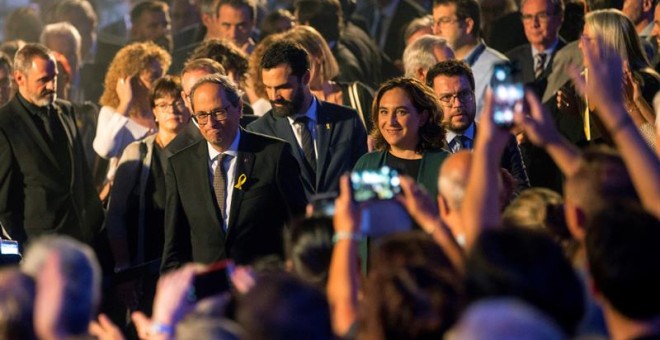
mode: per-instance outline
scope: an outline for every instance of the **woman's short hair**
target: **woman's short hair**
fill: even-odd
[[[422,152],[426,150],[439,149],[445,144],[445,130],[441,123],[443,119],[443,112],[436,95],[431,88],[416,79],[407,77],[397,77],[389,80],[382,84],[375,96],[372,105],[372,109],[371,116],[374,127],[370,133],[374,140],[376,150],[388,150],[389,146],[378,128],[378,119],[380,102],[384,94],[392,89],[399,88],[405,91],[419,115],[426,111],[428,115],[427,121],[422,124],[419,129],[419,143],[416,147],[416,152]]]

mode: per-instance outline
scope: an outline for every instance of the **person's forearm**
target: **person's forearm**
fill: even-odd
[[[655,216],[660,217],[660,173],[660,160],[646,144],[632,121],[625,111],[622,105],[609,105],[600,109],[610,111],[602,118],[607,127],[614,141],[630,175],[633,183],[644,207]],[[618,118],[618,122],[613,120]]]
[[[559,137],[556,141],[551,142],[545,145],[546,152],[548,153],[560,170],[565,176],[569,176],[575,172],[579,165],[580,151],[563,137]]]
[[[359,287],[359,276],[357,268],[357,243],[354,239],[345,238],[337,241],[334,247],[329,270],[328,283],[328,301],[330,305],[333,328],[336,335],[341,336],[345,335],[357,318],[357,311],[358,307],[357,294]]]
[[[500,206],[498,185],[496,185],[500,180],[499,164],[502,152],[493,152],[487,146],[488,142],[477,139],[477,145],[475,145],[472,165],[467,186],[463,204],[461,208],[461,216],[464,222],[466,241],[465,245],[466,251],[470,250],[481,230],[500,223]]]

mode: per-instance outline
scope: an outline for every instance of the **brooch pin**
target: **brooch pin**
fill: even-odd
[[[241,174],[238,178],[234,187],[235,188],[239,190],[242,190],[242,186],[244,185],[247,180],[247,176],[245,174]]]

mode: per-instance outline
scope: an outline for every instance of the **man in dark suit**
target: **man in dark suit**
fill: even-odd
[[[247,264],[266,256],[282,254],[283,245],[282,236],[283,226],[291,217],[304,212],[306,200],[299,174],[298,166],[287,143],[276,139],[242,130],[239,126],[242,105],[241,94],[236,85],[224,75],[214,74],[200,79],[191,89],[191,100],[195,119],[205,140],[199,141],[169,158],[166,176],[165,241],[162,267],[166,270],[177,267],[189,261],[208,263],[229,258],[240,264]]]
[[[427,74],[427,85],[431,87],[438,96],[444,111],[443,124],[446,128],[446,139],[448,151],[454,153],[461,150],[473,148],[478,126],[475,121],[476,109],[476,102],[474,92],[475,84],[471,69],[466,62],[452,59],[440,62],[431,68]],[[529,187],[529,181],[521,154],[515,137],[511,134],[500,163],[501,167],[505,169],[516,179],[517,192]]]
[[[523,0],[521,6],[521,16],[525,35],[529,43],[519,46],[508,52],[507,56],[520,72],[514,73],[514,79],[523,83],[535,92],[538,97],[542,97],[548,85],[549,76],[553,70],[553,63],[556,55],[566,44],[558,34],[563,21],[564,11],[564,5],[563,0]],[[554,190],[561,191],[561,177],[560,172],[548,154],[542,149],[534,146],[522,137],[520,146],[530,181],[532,186],[539,186],[548,187]],[[565,70],[556,70],[561,73]]]
[[[79,134],[76,128],[73,109],[70,103],[62,100],[56,100],[56,62],[48,49],[41,44],[27,44],[17,52],[14,62],[14,78],[18,86],[18,91],[14,99],[0,109],[0,221],[12,237],[23,245],[31,239],[42,234],[55,233],[68,235],[92,245],[99,234],[103,220],[103,211],[88,170]]]
[[[359,157],[367,152],[366,131],[357,113],[352,109],[326,102],[320,101],[313,96],[308,86],[310,79],[309,59],[306,51],[300,46],[291,42],[282,41],[275,43],[266,50],[260,64],[263,83],[273,109],[248,126],[249,130],[280,138],[290,143],[300,166],[304,185],[307,194],[338,191],[339,178],[343,173],[351,170]]]
[[[547,78],[552,70],[553,59],[557,51],[564,47],[565,43],[559,36],[559,31],[563,21],[564,4],[562,0],[523,0],[521,7],[521,17],[526,38],[529,43],[517,47],[506,53],[506,55],[519,72],[514,73],[514,80],[525,83],[528,87],[532,88],[539,97],[543,95],[547,82]]]

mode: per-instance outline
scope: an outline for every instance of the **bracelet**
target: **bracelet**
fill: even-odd
[[[339,241],[348,239],[349,240],[358,242],[362,240],[362,235],[356,233],[343,231],[339,231],[341,232],[335,232],[332,239],[334,245],[335,244],[339,242]]]
[[[170,325],[155,322],[150,325],[148,334],[150,335],[163,334],[168,336],[172,336],[174,333],[174,327]]]

